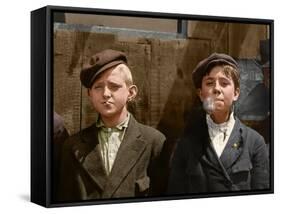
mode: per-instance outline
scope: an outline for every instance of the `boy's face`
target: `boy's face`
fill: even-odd
[[[136,90],[137,90],[135,85],[127,86],[125,82],[125,76],[115,67],[109,69],[103,72],[94,82],[92,86],[88,91],[88,94],[91,102],[96,111],[100,114],[102,118],[107,118],[107,119],[119,117],[123,115],[123,116],[127,114],[127,109],[126,104],[128,100],[136,96]]]
[[[210,73],[204,76],[202,80],[201,88],[199,89],[198,90],[198,94],[202,102],[203,102],[207,99],[212,99],[214,108],[213,113],[221,113],[223,112],[228,114],[232,106],[232,103],[238,99],[240,92],[240,90],[235,88],[232,78],[225,75],[221,66],[215,66],[215,67],[211,69]]]

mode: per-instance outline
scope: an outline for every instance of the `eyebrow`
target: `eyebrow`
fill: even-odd
[[[109,84],[118,85],[122,85],[122,83],[112,81],[108,81]]]
[[[102,81],[96,81],[92,84],[94,85],[98,85],[103,84],[105,83]]]
[[[108,81],[109,86],[110,85],[113,85],[122,86],[122,83],[120,83],[112,81]],[[105,82],[103,81],[98,81],[94,83],[93,86],[96,85],[105,85]]]
[[[221,79],[229,81],[231,81],[233,80],[227,77],[219,77],[218,79],[220,80]],[[208,76],[209,77],[204,78],[203,80],[207,81],[208,80],[212,80],[216,79],[216,78]]]
[[[207,77],[203,78],[203,80],[213,80],[215,78],[211,77]]]

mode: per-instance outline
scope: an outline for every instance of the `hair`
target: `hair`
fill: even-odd
[[[133,85],[133,79],[131,71],[127,65],[125,64],[121,64],[117,65],[115,69],[117,69],[120,73],[121,74],[123,75],[126,85],[129,86]]]
[[[222,63],[219,63],[215,64],[208,69],[204,76],[208,75],[215,66],[221,66],[223,70],[222,71],[227,77],[232,79],[234,83],[235,89],[235,90],[240,88],[240,75],[238,70],[234,67],[233,66]],[[202,84],[202,81],[203,77],[202,77],[201,82]]]

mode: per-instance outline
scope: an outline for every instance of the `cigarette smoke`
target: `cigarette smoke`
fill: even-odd
[[[214,99],[213,97],[207,97],[203,102],[203,107],[205,111],[209,114],[210,114],[215,110],[215,106]]]

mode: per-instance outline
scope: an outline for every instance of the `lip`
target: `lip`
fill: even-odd
[[[217,98],[215,99],[214,100],[214,101],[218,101],[223,102],[225,100]]]
[[[102,104],[104,105],[113,104],[113,102],[107,101],[103,101]]]

